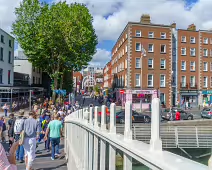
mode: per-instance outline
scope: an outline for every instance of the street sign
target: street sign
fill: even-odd
[[[126,92],[124,90],[120,90],[120,94],[124,94]]]

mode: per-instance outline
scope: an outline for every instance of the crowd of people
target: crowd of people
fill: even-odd
[[[31,111],[26,116],[24,110],[19,110],[17,117],[13,114],[8,115],[10,116],[6,120],[6,115],[0,117],[0,131],[1,143],[7,142],[7,139],[9,144],[8,150],[5,151],[2,144],[0,144],[0,169],[7,169],[12,170],[17,169],[16,164],[15,166],[16,161],[26,164],[26,170],[31,170],[34,161],[36,156],[36,149],[40,143],[45,142],[44,148],[47,152],[51,152],[51,160],[55,160],[60,154],[60,150],[59,146],[63,136],[64,119],[67,115],[81,107],[77,101],[74,105],[68,104],[67,105],[61,104],[55,104],[51,101],[47,100],[41,105],[34,104]]]

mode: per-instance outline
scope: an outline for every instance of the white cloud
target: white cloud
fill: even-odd
[[[111,52],[104,49],[102,49],[98,48],[96,53],[93,57],[92,61],[89,63],[93,65],[103,66],[110,60],[111,56]]]
[[[0,26],[1,28],[9,33],[11,32],[11,26],[12,24],[15,20],[15,15],[14,13],[15,7],[18,7],[21,1],[22,0],[0,0]]]
[[[100,41],[103,40],[116,40],[124,28],[128,21],[139,21],[141,15],[145,13],[150,14],[153,23],[164,24],[171,24],[172,22],[176,22],[178,28],[187,28],[188,25],[195,23],[199,29],[212,29],[212,12],[211,8],[212,4],[212,1],[208,0],[201,0],[197,1],[197,3],[189,5],[189,10],[185,7],[186,3],[185,0],[123,0],[75,0],[66,0],[68,3],[73,2],[82,2],[86,4],[90,10],[94,17],[94,26]],[[107,19],[103,17],[109,14],[111,14]]]

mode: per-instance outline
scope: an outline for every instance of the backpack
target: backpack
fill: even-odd
[[[15,122],[14,127],[14,133],[16,134],[20,134],[23,129],[22,130],[23,126],[24,120],[23,118],[19,118],[21,119],[17,119]]]

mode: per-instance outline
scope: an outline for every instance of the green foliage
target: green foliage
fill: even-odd
[[[98,93],[100,93],[100,84],[99,86],[98,84],[94,86],[94,91]]]
[[[54,79],[54,88],[56,89],[58,85],[58,79],[63,75],[65,71],[79,70],[91,60],[96,51],[97,39],[92,23],[93,19],[86,6],[82,4],[74,3],[69,5],[64,2],[55,3],[51,5],[44,3],[40,3],[39,0],[23,0],[21,3],[19,8],[16,8],[15,13],[17,18],[12,27],[13,33],[29,60],[34,66],[47,72],[52,79]]]

